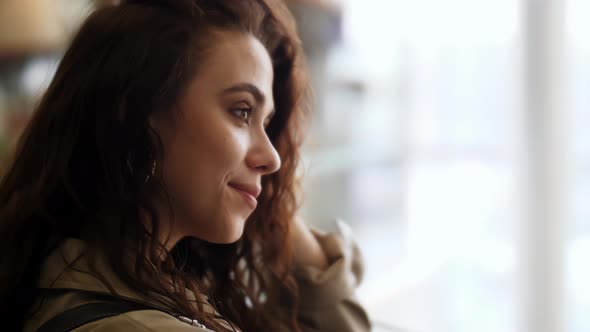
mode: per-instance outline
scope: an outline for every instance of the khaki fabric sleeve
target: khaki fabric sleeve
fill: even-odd
[[[319,331],[334,331],[345,332],[349,331],[362,332],[371,330],[369,319],[365,311],[355,297],[355,291],[362,279],[363,273],[363,264],[360,251],[353,239],[351,228],[341,221],[337,220],[338,230],[337,232],[327,234],[318,230],[312,229],[313,234],[319,242],[330,263],[329,267],[324,271],[311,266],[299,266],[295,267],[294,275],[299,285],[300,293],[300,309],[298,318],[299,324],[304,332]]]

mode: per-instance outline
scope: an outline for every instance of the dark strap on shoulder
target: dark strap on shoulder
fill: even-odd
[[[67,332],[91,322],[110,317],[115,316],[132,311],[143,310],[155,310],[154,308],[134,302],[127,301],[113,302],[98,302],[86,304],[68,310],[53,317],[40,327],[36,332]]]

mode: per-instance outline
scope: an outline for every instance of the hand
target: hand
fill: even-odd
[[[309,228],[301,218],[295,217],[293,224],[291,226],[290,238],[293,244],[294,256],[293,258],[295,265],[313,266],[321,270],[325,270],[329,264],[328,260],[321,246]]]

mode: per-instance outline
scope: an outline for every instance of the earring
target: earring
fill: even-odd
[[[146,184],[150,178],[155,175],[157,166],[157,164],[156,160],[153,160],[152,165],[150,172],[151,173],[148,173],[144,181]]]

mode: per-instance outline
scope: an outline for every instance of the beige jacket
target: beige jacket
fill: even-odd
[[[301,303],[299,321],[302,330],[306,332],[316,331],[361,332],[370,330],[370,325],[366,313],[353,296],[362,276],[362,265],[359,251],[353,241],[348,228],[340,224],[340,232],[329,234],[313,231],[331,262],[329,268],[323,271],[307,266],[296,267],[295,275],[299,283]],[[96,298],[91,297],[87,292],[93,292],[107,294],[112,294],[102,282],[88,271],[87,262],[82,258],[73,262],[84,250],[85,246],[84,242],[73,238],[67,240],[46,259],[42,268],[38,286],[44,288],[71,290],[81,290],[86,292],[59,292],[46,297],[32,317],[26,321],[24,331],[29,332],[36,331],[44,322],[66,310],[91,302],[96,302]],[[192,332],[206,332],[211,330],[193,326],[173,316],[157,310],[141,310],[130,312],[89,323],[74,330],[75,332],[140,331],[161,332],[165,331]],[[98,261],[98,268],[120,297],[158,307],[154,300],[132,291],[111,272],[107,265]],[[195,294],[189,294],[194,300]],[[204,295],[197,295],[204,299]],[[214,311],[212,307],[206,309]]]

